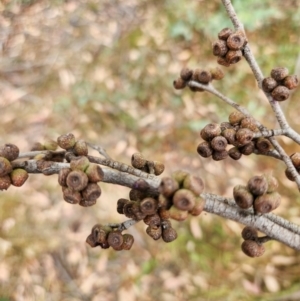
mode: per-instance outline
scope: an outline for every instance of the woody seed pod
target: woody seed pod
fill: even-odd
[[[146,164],[147,160],[145,159],[144,158],[142,154],[140,153],[134,153],[131,158],[131,165],[135,168],[139,169],[143,168]]]
[[[293,176],[289,170],[287,169],[286,168],[285,173],[286,177],[291,181],[295,181],[294,177]],[[299,174],[299,170],[297,168],[297,170]]]
[[[245,117],[246,116],[242,113],[238,111],[234,111],[229,115],[228,119],[231,125],[236,125],[240,124],[240,123]]]
[[[131,189],[129,193],[129,199],[132,201],[140,201],[146,197],[147,197],[147,193],[135,189]]]
[[[185,211],[181,210],[174,206],[172,206],[169,211],[170,215],[170,218],[175,220],[178,221],[185,221],[183,220],[187,219],[188,215],[188,211]]]
[[[277,82],[278,80],[278,82],[283,80],[284,78],[288,76],[288,69],[284,67],[277,67],[272,69],[270,74],[272,78],[274,78]]]
[[[233,50],[237,50],[241,49],[244,45],[246,41],[246,39],[244,33],[240,31],[237,32],[233,33],[228,37],[228,38],[226,42],[229,49]]]
[[[222,136],[225,137],[228,143],[231,144],[235,145],[236,141],[236,130],[234,129],[226,129],[222,132]]]
[[[88,167],[90,163],[87,157],[85,156],[78,156],[80,157],[75,157],[71,160],[70,164],[70,168],[73,170],[80,170],[84,172],[85,172]]]
[[[151,227],[155,227],[160,226],[161,222],[161,220],[160,216],[156,213],[155,214],[149,215],[146,216],[143,220],[145,224],[150,226]]]
[[[267,77],[263,79],[262,83],[262,87],[263,91],[270,93],[274,88],[278,86],[278,84],[276,80],[274,78],[270,77]]]
[[[207,158],[211,156],[213,152],[213,150],[209,142],[205,141],[203,142],[202,142],[198,145],[197,150],[198,154],[202,157]]]
[[[283,81],[283,85],[289,89],[290,90],[294,89],[295,88],[299,85],[299,81],[297,75],[289,75],[291,76],[287,76]]]
[[[273,193],[269,193],[261,195],[256,198],[254,202],[254,209],[256,213],[260,213],[263,214],[268,213],[274,210],[279,206],[281,201],[281,197],[279,193],[275,192],[271,192]]]
[[[159,208],[158,210],[158,214],[162,221],[163,220],[168,220],[170,218],[170,214],[168,210],[162,207],[163,208]]]
[[[87,238],[86,239],[86,243],[90,245],[90,247],[94,248],[95,247],[99,246],[99,245],[94,239],[92,235],[93,234],[89,234]]]
[[[0,190],[7,190],[11,184],[11,180],[9,175],[3,175],[5,176],[0,176]]]
[[[45,139],[44,146],[46,150],[54,151],[56,150],[58,145],[57,142],[51,139],[47,139],[49,138]]]
[[[30,150],[33,151],[40,151],[45,150],[45,148],[43,144],[39,142],[35,142],[31,148]]]
[[[228,143],[226,138],[222,136],[218,136],[214,137],[210,143],[210,147],[211,146],[213,150],[218,151],[222,151],[226,149]]]
[[[86,142],[83,140],[78,140],[75,144],[73,148],[74,152],[77,156],[87,156],[88,154],[88,148]]]
[[[239,50],[229,50],[226,55],[225,57],[226,61],[230,64],[235,64],[239,62],[242,58],[242,52]]]
[[[235,160],[239,160],[242,156],[242,154],[239,149],[240,148],[234,147],[233,147],[229,149],[228,154],[231,158]]]
[[[117,231],[111,231],[108,235],[107,241],[110,246],[115,250],[118,251],[122,250],[122,246],[124,241],[123,235],[122,235],[121,231],[115,230]]]
[[[154,227],[148,226],[146,229],[146,233],[155,240],[158,240],[162,235],[162,230],[160,226],[152,226]]]
[[[256,140],[255,145],[256,149],[262,154],[266,154],[273,148],[271,143],[268,138],[260,137]]]
[[[98,243],[102,243],[106,242],[109,234],[112,230],[112,228],[111,227],[106,225],[97,224],[93,226],[91,233],[92,236],[94,241]]]
[[[240,128],[236,133],[236,139],[240,147],[241,146],[242,146],[249,143],[252,139],[254,134],[250,129],[246,128]]]
[[[66,180],[68,175],[71,171],[71,169],[69,168],[63,168],[59,171],[58,176],[58,182],[60,186],[67,186]]]
[[[217,60],[217,63],[225,67],[229,67],[230,65],[230,64],[226,59],[225,57],[221,57],[219,56]]]
[[[211,123],[209,124],[208,124],[201,130],[200,135],[205,141],[209,141],[213,139],[215,137],[220,135],[221,133],[221,129],[219,124],[215,123]]]
[[[268,183],[268,188],[267,193],[271,193],[277,190],[278,186],[278,182],[276,178],[269,174],[265,175],[266,178]]]
[[[183,89],[186,87],[186,82],[181,78],[179,78],[173,81],[173,87],[178,90]]]
[[[179,186],[181,186],[182,185],[185,178],[188,174],[187,172],[180,170],[176,170],[178,171],[173,172],[171,176],[178,182]]]
[[[299,168],[300,166],[300,153],[297,152],[293,154],[290,156],[290,158],[293,164],[296,168]]]
[[[250,178],[247,184],[248,189],[253,195],[257,196],[262,195],[266,193],[268,189],[268,182],[265,176],[252,176],[254,177]]]
[[[72,190],[79,191],[83,190],[87,185],[88,181],[88,177],[87,176],[83,171],[79,170],[75,170],[73,171],[72,171],[68,174],[66,182],[68,187],[72,189]]]
[[[164,219],[166,220],[162,220],[161,224],[162,230],[164,230],[172,227],[171,221],[168,219]]]
[[[129,201],[129,200],[122,198],[120,198],[117,202],[117,212],[120,214],[124,214],[123,210],[125,205],[130,202]]]
[[[154,198],[148,197],[146,198],[144,198],[140,203],[140,211],[145,214],[147,215],[151,215],[155,213],[156,213],[158,206],[158,202]]]
[[[218,161],[226,159],[228,156],[228,151],[226,150],[222,150],[224,151],[213,151],[212,155],[212,159],[216,161]]]
[[[204,208],[205,204],[205,200],[201,197],[196,197],[195,199],[195,203],[194,207],[190,210],[189,211],[190,214],[194,216],[196,216],[200,215]]]
[[[234,187],[233,192],[233,196],[236,203],[239,207],[243,209],[247,209],[251,207],[253,205],[254,199],[253,195],[249,191],[246,186],[238,185]]]
[[[169,197],[173,195],[174,193],[179,187],[178,183],[172,178],[170,177],[163,177],[160,184],[159,191],[162,194],[167,197]]]
[[[12,171],[12,167],[11,164],[8,159],[4,158],[5,157],[0,157],[0,176],[3,176],[11,172]]]
[[[254,240],[258,237],[258,233],[256,229],[253,227],[248,226],[244,227],[241,234],[243,239],[246,240]]]
[[[94,183],[96,183],[103,180],[104,176],[104,173],[102,169],[98,164],[94,163],[90,163],[85,172],[88,178],[89,182]]]
[[[192,78],[193,72],[193,70],[186,67],[182,69],[180,73],[180,76],[183,81],[188,81]]]
[[[16,145],[12,144],[5,144],[4,146],[0,147],[0,157],[3,157],[10,161],[12,161],[18,158],[19,154],[19,149]]]
[[[188,174],[185,178],[183,182],[183,188],[187,189],[191,191],[196,195],[198,196],[199,195],[203,192],[204,188],[204,183],[202,179],[200,177]]]
[[[247,128],[253,131],[253,132],[258,131],[258,127],[257,126],[254,118],[250,117],[246,117],[242,119],[240,123],[240,127],[243,128]]]
[[[68,149],[70,149],[74,147],[76,141],[75,136],[71,133],[66,134],[62,135],[57,138],[57,142],[60,147],[67,150]]]
[[[143,192],[147,191],[147,190],[149,187],[149,183],[147,183],[145,179],[139,178],[139,179],[135,181],[132,187],[133,189]]]
[[[271,93],[272,97],[277,101],[284,101],[288,98],[290,94],[290,90],[286,87],[281,85],[278,85]]]
[[[263,255],[265,251],[264,245],[260,244],[259,245],[256,241],[250,240],[246,240],[242,243],[241,248],[243,252],[243,253],[250,257],[259,257]]]
[[[138,212],[140,212],[140,207],[138,203],[134,201],[130,201],[125,204],[124,203],[123,211],[124,215],[129,218],[131,218],[137,220],[138,220],[137,215]]]
[[[195,196],[193,192],[187,189],[180,189],[176,191],[173,197],[173,205],[177,208],[184,211],[188,211],[192,209],[194,207],[195,203]]]
[[[218,34],[218,38],[226,41],[228,38],[233,32],[233,30],[229,28],[225,28],[221,30]]]
[[[196,69],[194,73],[194,74],[199,82],[205,84],[209,83],[212,79],[212,75],[211,75],[210,71],[207,71],[203,69]]]
[[[177,237],[177,233],[175,229],[171,227],[167,228],[162,230],[162,238],[164,241],[164,242],[168,243],[174,241]]]
[[[86,187],[81,191],[82,196],[84,200],[88,201],[93,203],[95,201],[99,198],[101,194],[101,190],[100,186],[96,183],[88,183]]]
[[[168,197],[164,196],[163,194],[159,194],[158,199],[158,206],[159,208],[163,208],[167,210],[171,208],[172,204],[172,195]]]
[[[157,161],[153,161],[154,165],[154,173],[155,175],[159,175],[163,173],[165,167],[163,163]]]
[[[134,242],[134,237],[130,234],[123,234],[123,240],[122,249],[125,250],[130,250]]]
[[[224,72],[218,67],[214,67],[216,68],[213,68],[210,70],[212,78],[212,80],[221,80],[224,76]]]
[[[239,148],[239,149],[242,154],[247,156],[253,153],[255,148],[255,145],[253,141],[251,141],[251,142]]]
[[[63,195],[63,199],[67,202],[71,204],[77,204],[81,201],[82,197],[80,193],[81,192],[75,191],[67,187],[62,187]]]
[[[212,47],[213,55],[217,56],[222,57],[227,53],[228,49],[226,42],[227,41],[221,40],[219,40],[215,42],[212,45]]]
[[[19,168],[15,169],[10,173],[11,182],[13,186],[19,187],[23,185],[29,177],[27,171],[23,169]]]

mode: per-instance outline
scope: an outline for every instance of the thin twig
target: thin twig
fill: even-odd
[[[103,156],[107,159],[112,159],[107,153],[105,149],[103,147],[93,144],[87,142],[87,145],[93,149],[97,151],[98,151],[99,154]]]

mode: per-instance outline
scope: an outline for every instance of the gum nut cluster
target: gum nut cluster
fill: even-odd
[[[297,75],[289,75],[288,69],[284,67],[277,67],[273,69],[272,69],[269,77],[264,78],[262,82],[262,87],[263,91],[264,91],[271,94],[274,100],[279,101],[283,101],[287,100],[290,94],[290,91],[294,89],[299,85],[299,81],[298,80]]]
[[[146,160],[142,154],[138,152],[133,154],[131,160],[131,165],[135,168],[150,174],[153,174],[157,176],[163,173],[164,169],[165,168],[163,163],[156,161],[154,161]]]
[[[298,152],[291,154],[290,157],[290,158],[294,166],[298,173],[299,175],[300,173],[300,153]],[[286,177],[291,181],[295,181],[294,177],[293,176],[289,170],[287,169],[286,168],[285,173]]]
[[[242,237],[244,240],[241,246],[243,253],[250,257],[259,257],[263,255],[265,251],[265,248],[263,244],[259,242],[258,238],[258,234],[256,229],[252,227],[248,226],[246,226],[242,231]]]
[[[194,70],[187,68],[183,68],[180,73],[180,77],[173,82],[173,85],[175,89],[182,89],[186,87],[188,82],[190,81],[194,81],[203,84],[207,84],[213,80],[221,80],[224,76],[224,74],[222,70],[218,67],[214,68],[212,68],[208,70],[197,68]],[[203,92],[204,90],[200,88],[194,87],[189,86],[192,91],[195,92]]]
[[[111,247],[117,251],[126,250],[130,250],[134,242],[134,237],[130,234],[122,234],[122,231],[118,230],[119,229],[114,229],[108,225],[97,224],[91,229],[91,234],[87,237],[86,241],[91,247],[95,247],[99,246],[104,249]]]
[[[189,214],[196,216],[200,214],[204,207],[204,201],[199,195],[204,190],[204,184],[201,178],[188,174],[182,171],[178,171],[173,173],[171,177],[166,177],[162,178],[159,190],[159,195],[150,195],[147,191],[147,185],[143,184],[144,180],[140,179],[136,186],[135,184],[136,189],[132,189],[129,193],[129,199],[122,198],[117,201],[117,212],[124,215],[129,218],[136,220],[143,220],[147,226],[146,233],[155,240],[162,238],[164,242],[171,242],[177,238],[176,230],[172,226],[170,219],[181,221],[185,220]]]
[[[218,57],[217,62],[221,65],[228,67],[233,64],[238,63],[242,59],[244,46],[248,43],[245,35],[243,31],[239,30],[234,32],[231,28],[223,28],[218,34],[218,40],[212,44],[212,50],[214,55]]]
[[[253,138],[255,133],[259,131],[255,119],[251,117],[247,117],[239,111],[234,111],[229,116],[229,122],[222,122],[221,124],[213,123],[208,124],[201,130],[200,135],[204,141],[198,145],[197,150],[200,156],[205,158],[212,157],[213,160],[217,161],[225,159],[229,156],[231,159],[238,160],[244,155],[249,155],[256,151],[262,154],[266,154],[272,149],[272,145],[268,139],[263,137],[257,138]],[[229,148],[230,144],[234,147]]]
[[[233,197],[237,205],[242,209],[253,208],[256,214],[265,214],[270,212],[276,209],[280,204],[281,198],[280,194],[276,191],[278,187],[278,181],[273,176],[269,175],[263,175],[261,176],[255,176],[250,179],[246,185],[238,185],[234,187],[233,192]]]
[[[11,162],[17,159],[19,155],[19,149],[16,145],[12,144],[6,144],[2,146],[0,146],[0,190],[7,190],[10,186],[11,185],[18,187],[22,186],[28,178],[28,174],[26,170],[19,168],[13,169]]]

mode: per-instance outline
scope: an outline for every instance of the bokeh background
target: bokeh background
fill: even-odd
[[[0,143],[16,143],[22,151],[28,151],[33,143],[47,138],[56,139],[58,135],[72,131],[76,137],[103,146],[114,159],[128,163],[133,152],[140,151],[149,159],[163,161],[167,167],[164,176],[179,168],[204,177],[207,192],[230,196],[234,185],[243,184],[252,176],[272,171],[279,181],[283,201],[275,212],[300,225],[300,200],[296,185],[285,178],[283,163],[253,155],[236,162],[230,159],[219,162],[200,158],[195,151],[200,140],[199,132],[207,123],[226,121],[232,109],[208,93],[193,93],[189,90],[175,91],[171,85],[184,65],[192,68],[217,66],[216,59],[211,52],[211,45],[220,30],[231,25],[219,0],[178,1],[138,0],[89,0],[67,1],[1,0],[0,5]],[[173,222],[180,238],[169,244],[152,240],[145,232],[145,225],[139,224],[128,231],[135,236],[135,243],[130,251],[117,252],[89,247],[84,241],[95,223],[122,222],[125,218],[115,212],[118,198],[127,196],[128,188],[102,184],[103,195],[92,209],[71,205],[64,202],[55,176],[32,175],[23,187],[0,192],[0,300],[32,300],[67,301],[160,300],[164,301],[207,300],[300,300],[300,254],[276,242],[267,243],[264,257],[256,259],[247,258],[240,250],[242,225],[206,213],[181,223]],[[292,74],[300,74],[300,1],[256,0],[249,1],[235,0],[234,4],[238,14],[245,27],[253,52],[265,75],[275,66],[287,66]],[[214,83],[216,88],[248,109],[259,120],[271,129],[278,126],[267,101],[259,90],[248,66],[244,60],[238,64],[224,69],[226,76],[222,81]],[[299,104],[299,88],[282,106],[288,120],[296,130],[300,131]],[[289,155],[300,148],[287,139],[279,138]]]

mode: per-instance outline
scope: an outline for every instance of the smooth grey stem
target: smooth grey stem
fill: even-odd
[[[284,135],[287,133],[287,130],[283,129],[275,129],[273,130],[262,130],[264,131],[254,133],[253,139],[254,138],[264,137],[268,137]]]
[[[103,147],[93,144],[87,142],[87,145],[93,149],[97,151],[98,151],[99,154],[103,156],[107,159],[113,159],[107,154],[106,149],[103,148]]]

